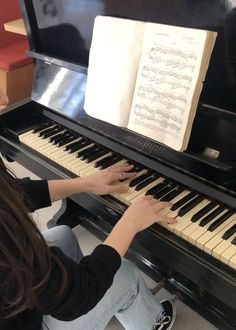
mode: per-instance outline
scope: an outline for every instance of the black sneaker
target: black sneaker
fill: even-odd
[[[153,325],[153,330],[171,330],[174,323],[176,315],[176,311],[175,308],[173,304],[170,300],[165,299],[160,302],[163,307],[163,310],[159,318],[156,322],[154,326]]]

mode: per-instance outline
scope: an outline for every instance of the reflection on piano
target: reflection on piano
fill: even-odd
[[[88,194],[78,194],[68,200],[67,215],[73,213],[72,221],[66,216],[59,219],[57,223],[66,223],[73,226],[79,223],[103,239],[130,203],[142,195],[149,194],[161,200],[169,201],[174,205],[162,212],[178,219],[176,225],[157,224],[138,234],[128,254],[147,274],[156,280],[165,277],[166,288],[173,292],[178,292],[184,301],[221,329],[232,330],[236,328],[236,184],[236,157],[234,151],[236,147],[236,102],[235,98],[236,84],[235,57],[236,16],[233,1],[216,0],[212,1],[168,0],[110,0],[85,2],[77,0],[55,2],[56,14],[51,19],[42,11],[41,2],[34,0],[28,1],[20,0],[31,49],[30,54],[35,60],[35,75],[31,99],[10,108],[0,116],[0,151],[9,160],[15,160],[39,176],[50,179],[80,176],[85,176],[116,163],[128,162],[134,164],[137,175],[134,179],[123,181],[131,187],[127,193],[104,196],[95,196]],[[179,153],[131,131],[116,127],[87,116],[83,110],[88,54],[94,17],[99,14],[205,29],[217,31],[218,35],[193,127],[190,143],[186,152]]]

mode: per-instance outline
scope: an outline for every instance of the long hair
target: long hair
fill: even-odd
[[[58,258],[51,253],[42,235],[33,221],[29,216],[23,201],[23,192],[16,188],[13,179],[6,169],[0,158],[0,312],[0,318],[9,318],[14,317],[26,310],[39,307],[38,297],[43,291],[48,282],[52,265],[52,260],[58,263],[62,273],[62,283],[59,294],[64,290],[66,279],[66,273],[62,264]]]

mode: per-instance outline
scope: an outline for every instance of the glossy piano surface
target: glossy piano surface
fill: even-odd
[[[200,205],[196,205],[183,219],[183,224],[174,230],[159,225],[153,226],[136,237],[133,247],[135,261],[156,279],[159,275],[167,277],[167,287],[181,293],[184,300],[215,324],[220,329],[234,330],[236,326],[235,310],[236,302],[236,284],[234,267],[226,261],[233,258],[235,231],[235,218],[229,213],[236,208],[236,102],[236,42],[236,1],[198,0],[58,0],[29,1],[20,0],[31,49],[29,53],[35,60],[35,74],[31,100],[11,108],[0,116],[0,149],[3,155],[9,159],[17,161],[41,177],[50,178],[63,178],[83,175],[87,170],[82,168],[82,163],[72,154],[68,163],[62,146],[54,147],[48,139],[41,141],[38,136],[26,137],[34,126],[50,120],[70,138],[71,133],[77,140],[79,135],[110,152],[114,152],[152,172],[160,174],[158,183],[167,183],[162,192],[179,185],[203,198]],[[106,15],[217,31],[218,35],[196,115],[188,149],[183,153],[179,153],[149,139],[125,129],[118,128],[87,116],[83,109],[84,92],[86,86],[88,58],[94,19],[98,15]],[[128,206],[120,196],[99,197],[82,193],[71,199],[78,209],[79,217],[83,218],[82,225],[89,227],[91,231],[105,237]],[[193,223],[188,222],[192,216],[203,209],[210,203],[216,203],[215,208],[210,210],[208,215],[218,207],[223,207],[224,211],[211,219],[204,220],[203,216]],[[203,220],[209,225],[217,226],[215,234],[203,226],[196,227]],[[156,196],[160,196],[160,191],[155,190]],[[229,239],[221,238],[226,235]]]
[[[170,208],[162,212],[176,219],[177,223],[174,225],[160,224],[165,228],[208,253],[236,270],[236,263],[234,260],[236,256],[236,209],[223,204],[219,201],[214,200],[205,194],[196,191],[187,186],[160,173],[158,169],[154,170],[147,167],[101,144],[63,126],[54,121],[46,120],[39,124],[38,123],[31,129],[18,135],[19,141],[24,145],[43,156],[61,166],[73,176],[85,177],[93,174],[100,170],[115,164],[119,164],[127,162],[132,163],[137,174],[134,179],[125,180],[123,184],[129,185],[129,192],[121,194],[116,193],[111,195],[123,204],[128,205],[133,203],[142,196],[146,195],[150,195],[154,198],[160,199],[164,201],[169,201],[174,205]]]
[[[221,190],[227,189],[229,194],[235,197],[236,191],[236,162],[230,161],[225,162],[220,158],[229,148],[229,155],[233,158],[231,150],[236,144],[236,130],[229,135],[229,126],[236,124],[236,116],[231,113],[226,113],[214,108],[214,115],[209,114],[209,107],[200,105],[198,110],[199,114],[195,121],[195,125],[191,135],[193,137],[187,152],[179,153],[152,140],[135,133],[127,129],[120,128],[88,116],[83,109],[83,103],[87,76],[81,68],[67,68],[60,66],[60,61],[55,65],[52,59],[47,56],[47,62],[38,59],[36,64],[34,84],[32,94],[32,99],[38,103],[62,115],[73,123],[79,124],[103,136],[105,136],[134,151],[144,155],[154,160],[164,163],[173,168],[179,169],[179,172],[184,172],[203,181],[207,181],[208,185],[212,185]],[[211,146],[206,143],[207,137],[210,141],[213,135],[216,144],[216,125],[225,126],[222,133],[218,138],[222,151],[219,155],[218,159],[212,159],[201,154],[200,150]],[[220,124],[217,120],[217,116],[221,118]]]
[[[71,62],[87,66],[89,50],[91,42],[94,18],[98,15],[106,15],[173,25],[217,31],[218,35],[201,98],[202,102],[229,110],[235,112],[236,98],[235,100],[236,76],[236,66],[235,62],[236,50],[235,38],[236,28],[236,4],[234,0],[146,0],[91,0],[87,1],[81,0],[72,0],[42,1],[35,0],[31,1],[21,1],[28,12],[29,22],[31,24],[26,26],[30,37],[31,49],[39,53],[62,59]],[[61,36],[55,39],[55,35]]]
[[[80,84],[80,91],[76,90],[77,83],[83,78],[70,72],[65,74],[64,69],[79,70],[86,75],[86,69],[88,62],[89,49],[91,42],[94,18],[98,15],[110,15],[114,16],[188,27],[215,30],[218,34],[203,88],[188,149],[189,153],[206,160],[202,155],[205,150],[212,150],[218,155],[215,166],[222,166],[221,161],[235,167],[236,161],[236,155],[230,151],[235,147],[236,133],[234,129],[236,105],[235,91],[236,87],[236,65],[235,61],[236,53],[235,35],[236,31],[236,7],[234,1],[222,0],[206,0],[202,1],[178,0],[173,1],[167,0],[163,1],[149,0],[106,0],[102,1],[92,0],[86,1],[82,0],[38,1],[25,1],[21,1],[25,23],[31,46],[31,55],[63,67],[60,71],[54,68],[49,69],[49,65],[44,68],[38,68],[36,78],[40,77],[40,86],[35,85],[33,99],[41,103],[41,97],[47,88],[49,94],[48,86],[56,79],[60,86],[57,93],[51,98],[47,93],[47,100],[43,100],[44,105],[54,110],[61,110],[66,101],[66,111],[81,116],[82,108],[84,82]],[[100,126],[101,131],[109,135],[114,129],[85,117],[83,122],[91,128]],[[148,151],[153,149],[153,144],[146,143],[142,139],[138,139],[139,143],[138,148],[144,143]],[[158,148],[166,157],[170,157],[168,152],[160,147]],[[71,87],[68,89],[69,82]]]

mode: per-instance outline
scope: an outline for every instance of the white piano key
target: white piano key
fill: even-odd
[[[182,231],[181,235],[184,239],[189,241],[189,237],[193,232],[199,228],[199,223],[201,220],[201,218],[195,222],[192,222],[191,220],[193,215],[199,211],[208,204],[209,204],[209,200],[206,199],[203,201],[194,208],[193,210],[197,210],[196,211],[195,213],[191,212],[192,215],[190,219],[190,225]],[[184,216],[183,216],[184,218],[186,217]],[[188,216],[188,213],[187,214]]]
[[[181,217],[178,216],[176,219],[178,221],[177,223],[173,225],[173,229],[174,233],[180,236],[182,236],[183,231],[189,226],[192,224],[193,224],[191,220],[192,216],[206,205],[207,205],[209,201],[208,200],[204,200],[193,208],[183,216]],[[177,209],[176,211],[178,211]]]
[[[86,165],[85,167],[78,169],[79,173],[79,174],[81,177],[86,176],[88,176],[95,172],[99,170],[99,169],[94,167],[95,163],[100,160],[101,160],[106,157],[111,155],[113,153],[111,152],[110,152],[106,154],[89,163],[85,163]]]
[[[225,226],[222,226],[221,230],[218,231],[218,233],[214,233],[213,231],[213,237],[209,240],[208,240],[204,246],[204,251],[210,254],[214,255],[214,250],[223,240],[222,236],[226,230],[228,230],[236,221],[235,217],[232,216],[231,218],[227,219]],[[207,234],[210,231],[206,231]],[[205,234],[204,232],[203,235]]]
[[[214,257],[218,259],[227,264],[231,256],[232,257],[236,252],[236,251],[227,257],[228,252],[227,252],[229,248],[230,250],[231,244],[231,242],[227,241],[222,241],[214,250],[214,254],[212,254]]]
[[[214,232],[208,231],[206,232],[200,237],[196,240],[196,246],[203,250],[204,250],[207,248],[205,247],[208,241],[209,241],[222,229],[232,220],[233,220],[235,216],[233,216],[228,219],[222,224],[213,231]],[[216,220],[228,211],[227,208],[223,213],[219,214],[214,220]]]
[[[228,265],[234,269],[236,270],[236,254],[234,254],[230,259]]]
[[[145,196],[146,192],[155,186],[165,180],[164,179],[163,177],[162,177],[157,178],[157,179],[146,186],[138,191],[135,190],[129,197],[126,201],[131,204],[135,202],[138,199]]]
[[[177,216],[178,210],[173,211],[169,208],[162,210],[160,214],[169,216],[177,219],[178,223],[173,225],[171,224],[159,223],[163,226],[206,252],[225,263],[229,264],[232,268],[236,269],[236,246],[231,244],[232,238],[224,241],[221,236],[228,229],[236,222],[236,216],[232,216],[228,219],[213,232],[207,231],[207,227],[228,210],[223,212],[214,219],[211,220],[206,226],[202,227],[199,226],[201,219],[194,223],[191,220],[192,216],[210,202],[207,198],[205,200],[196,206],[182,217]],[[70,141],[66,145],[59,147],[48,141],[54,136],[44,139],[32,130],[19,135],[19,140],[30,147],[79,176],[87,176],[95,173],[100,170],[94,167],[96,162],[112,154],[112,151],[89,163],[86,162],[76,157],[77,153],[96,144],[91,141],[92,143],[71,154],[64,150],[65,146],[81,139],[79,136],[75,141]],[[118,194],[113,194],[114,197],[123,202],[129,205],[136,201],[140,197],[145,195],[146,191],[152,188],[166,178],[160,177],[139,191],[135,191],[135,187],[130,187],[128,193]],[[191,192],[187,189],[177,196],[170,202],[175,203]],[[147,168],[138,173],[136,177],[137,177],[147,172]],[[118,182],[117,184],[127,184],[134,178],[128,179],[122,183]],[[116,164],[122,164],[128,161],[124,158]],[[59,134],[57,131],[55,135]]]
[[[227,264],[229,264],[230,259],[235,255],[236,255],[236,246],[231,244],[231,242],[227,240],[228,241],[222,242],[221,244],[225,243],[224,246],[225,249],[224,250],[221,254],[220,259],[223,262]]]
[[[53,160],[57,162],[58,162],[59,158],[60,158],[66,155],[69,155],[67,151],[64,150],[65,147],[71,143],[71,142],[68,143],[64,145],[65,146],[59,147],[55,146],[55,150],[56,151],[52,152],[51,151],[50,158]]]
[[[127,200],[129,200],[129,198],[131,195],[132,194],[136,192],[135,188],[136,186],[132,187],[129,187],[129,188],[128,192],[120,194],[119,193],[118,199],[124,202]],[[137,174],[135,177],[136,178],[146,173],[147,171],[148,170],[143,170],[138,173]],[[133,178],[129,181],[131,181],[135,178]],[[126,183],[127,185],[127,182]]]
[[[28,136],[34,134],[33,132],[34,130],[33,129],[31,130],[21,134],[18,136],[19,140],[23,140],[24,139]]]

